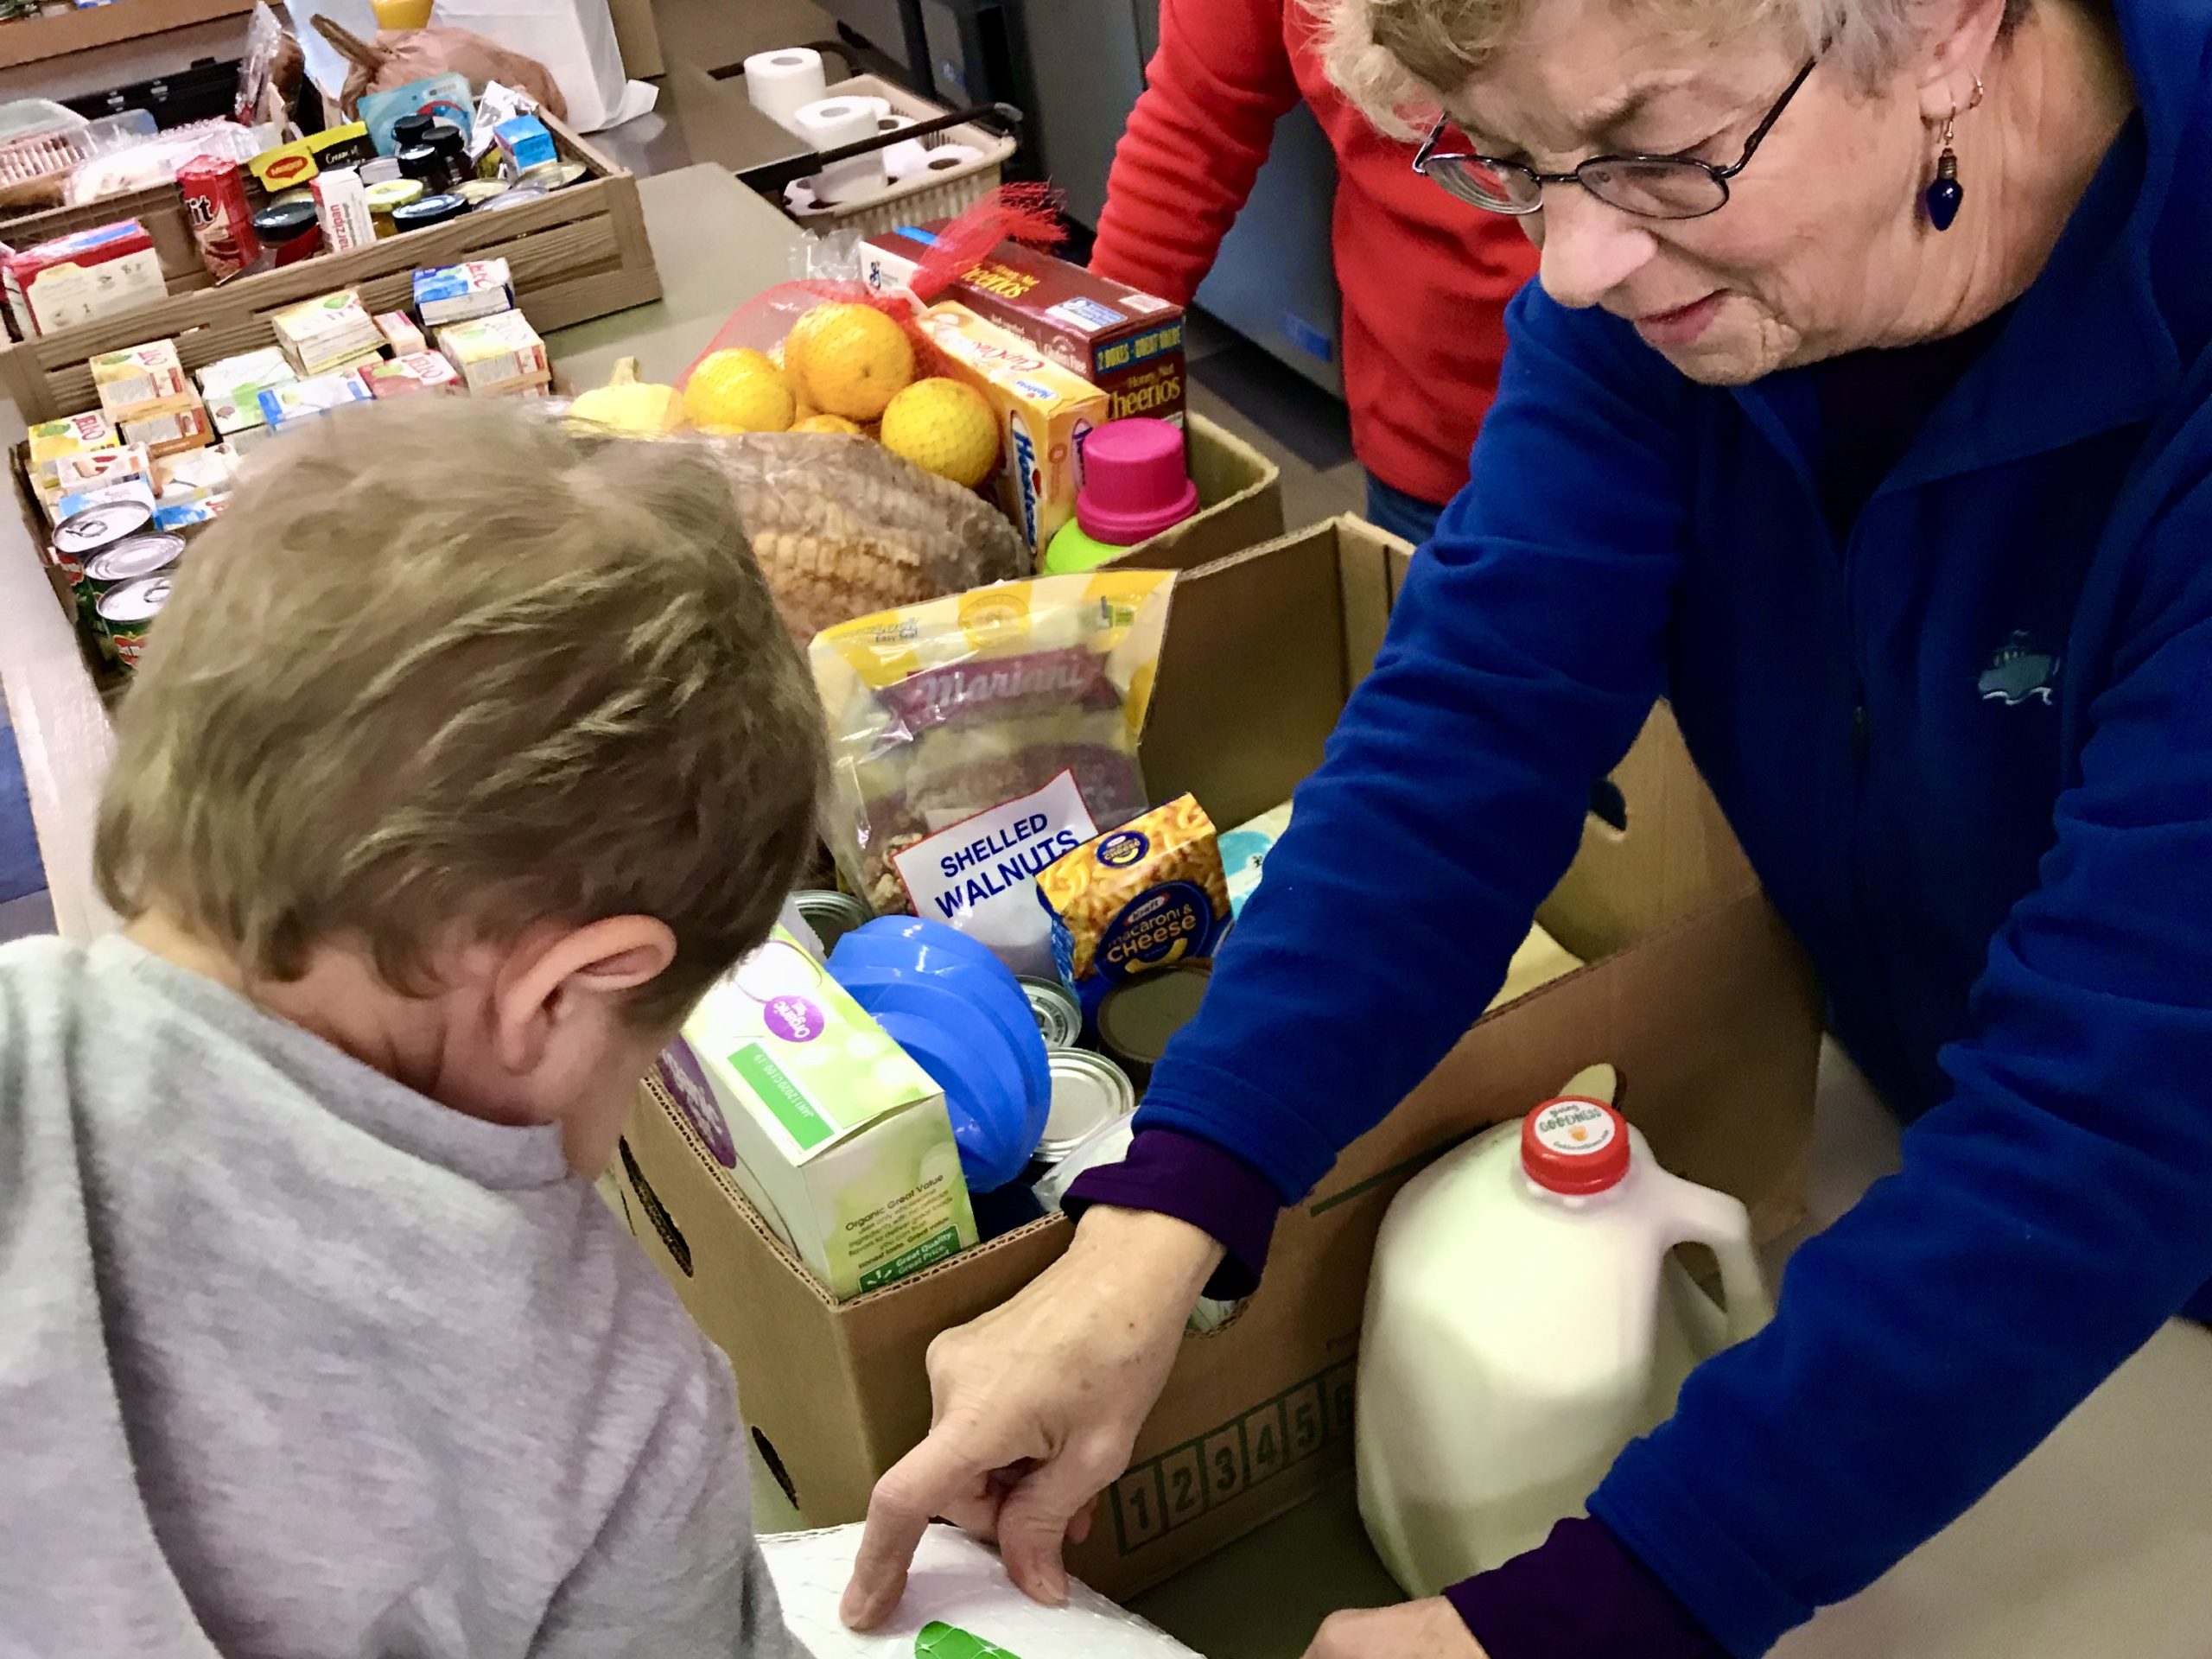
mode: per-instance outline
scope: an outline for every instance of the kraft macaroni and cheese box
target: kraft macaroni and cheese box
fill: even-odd
[[[944,296],[1027,341],[1041,353],[1106,392],[1112,420],[1142,416],[1182,423],[1186,399],[1183,308],[1035,249],[1007,240],[955,281]],[[947,220],[870,236],[861,247],[863,281],[886,292],[907,285]]]
[[[925,1268],[977,1243],[976,1222],[942,1090],[788,931],[778,927],[769,941],[707,992],[658,1064],[658,1077],[707,1150],[808,1269],[840,1300],[855,1297]]]
[[[1216,829],[1195,797],[1186,794],[1097,837],[1052,862],[1036,878],[1037,894],[1051,922],[1054,962],[1062,980],[1076,992],[1090,1020],[1109,989],[1132,978],[1183,961],[1208,958],[1232,915]]]
[[[952,372],[985,396],[998,420],[1003,446],[998,478],[1001,505],[1040,557],[1055,534],[1071,518],[1081,480],[1080,445],[1092,429],[1109,418],[1109,399],[1097,387],[1039,354],[1027,340],[986,321],[962,304],[947,302],[926,308],[916,323],[947,360]]]

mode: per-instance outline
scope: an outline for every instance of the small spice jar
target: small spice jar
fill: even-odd
[[[369,186],[364,194],[376,233],[380,239],[397,233],[392,214],[399,208],[420,200],[427,193],[421,181],[401,179]]]
[[[279,200],[264,207],[252,216],[251,224],[255,235],[278,269],[313,257],[323,250],[323,238],[313,201]]]
[[[394,208],[391,216],[395,234],[452,222],[468,212],[468,204],[461,196],[447,191],[433,194],[426,194],[411,202]]]

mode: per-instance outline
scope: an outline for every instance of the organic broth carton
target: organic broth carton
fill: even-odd
[[[658,1063],[658,1076],[710,1155],[833,1297],[848,1300],[921,1270],[977,1243],[977,1230],[942,1090],[788,932],[779,926],[768,942],[708,991]]]
[[[920,328],[949,361],[952,372],[975,387],[992,406],[1001,428],[1002,448],[999,480],[1001,505],[1039,556],[1073,514],[1080,479],[1080,445],[1091,429],[1110,419],[1110,400],[1102,390],[1040,354],[1027,340],[987,321],[958,302],[946,302],[927,308],[917,320]]]

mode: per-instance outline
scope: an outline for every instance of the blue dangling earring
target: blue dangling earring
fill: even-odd
[[[1957,159],[1953,146],[1955,122],[1959,111],[1955,105],[1948,114],[1942,130],[1936,179],[1926,188],[1923,199],[1929,222],[1937,232],[1948,231],[1955,220],[1964,199],[1964,192],[1957,178]],[[1977,75],[1968,111],[1980,105],[1983,94],[1983,85]]]

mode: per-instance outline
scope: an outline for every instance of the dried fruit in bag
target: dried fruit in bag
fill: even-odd
[[[1001,585],[859,619],[823,632],[809,652],[830,722],[836,796],[828,836],[846,880],[880,912],[913,912],[960,928],[995,950],[1017,973],[1053,974],[1048,919],[1036,899],[1035,874],[1058,857],[1143,811],[1147,804],[1136,754],[1164,636],[1171,573],[1103,571]]]
[[[969,492],[920,469],[863,436],[809,432],[748,434],[708,440],[730,478],[740,517],[789,631],[803,646],[823,628],[885,608],[918,603],[1021,575],[1030,569],[1029,553],[1005,517]]]

